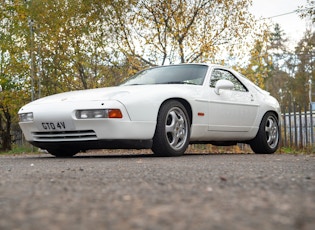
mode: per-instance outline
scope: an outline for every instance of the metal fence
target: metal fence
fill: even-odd
[[[315,130],[315,111],[312,111],[312,105],[303,107],[293,104],[282,109],[282,146],[285,146],[297,148],[303,148],[315,145],[315,136],[314,138]]]

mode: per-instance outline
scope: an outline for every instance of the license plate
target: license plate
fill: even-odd
[[[41,122],[41,124],[40,125],[42,130],[49,131],[58,131],[67,130],[69,128],[66,122],[62,121],[57,121],[55,122]]]

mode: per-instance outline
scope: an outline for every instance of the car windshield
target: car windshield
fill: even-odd
[[[144,70],[143,70],[132,77],[121,85],[137,85],[158,84],[185,84],[202,85],[209,66],[204,65],[188,64],[184,65],[163,66]]]

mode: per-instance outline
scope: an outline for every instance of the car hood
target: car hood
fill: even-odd
[[[122,87],[108,87],[106,88],[101,88],[85,90],[73,91],[62,93],[57,94],[45,97],[32,102],[32,104],[36,104],[51,103],[69,101],[67,102],[76,101],[88,101],[107,100],[116,99],[117,97],[131,93],[127,90],[122,89]]]
[[[129,100],[131,96],[137,98],[145,98],[149,95],[161,95],[162,91],[164,95],[175,94],[181,94],[181,92],[187,92],[192,90],[198,92],[200,86],[196,86],[196,90],[191,89],[195,86],[181,85],[177,85],[175,88],[174,85],[136,85],[134,86],[121,86],[101,88],[85,90],[73,91],[62,93],[57,94],[45,97],[32,102],[27,105],[34,105],[55,103],[70,102],[74,102],[81,101],[79,102],[90,101],[95,101],[116,100],[120,101]]]

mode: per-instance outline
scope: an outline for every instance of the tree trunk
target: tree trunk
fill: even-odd
[[[1,146],[1,150],[6,151],[10,150],[12,149],[12,145],[11,128],[11,116],[9,112],[4,109],[3,108],[4,120],[3,117],[0,117],[0,128]]]

